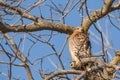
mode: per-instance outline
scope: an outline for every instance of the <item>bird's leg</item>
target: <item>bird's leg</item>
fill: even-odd
[[[82,67],[82,63],[79,61],[80,62],[72,61],[71,60],[70,67],[72,69],[79,70],[83,70]]]

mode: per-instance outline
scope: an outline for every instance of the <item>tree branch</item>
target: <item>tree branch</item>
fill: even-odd
[[[15,14],[21,15],[22,17],[35,21],[34,23],[27,25],[26,24],[22,25],[14,25],[14,26],[2,23],[1,21],[0,24],[0,31],[5,32],[29,32],[43,30],[50,30],[57,31],[62,33],[71,34],[73,32],[74,28],[72,26],[68,26],[64,24],[57,24],[52,22],[48,22],[35,16],[31,15],[24,11],[19,8],[16,7],[11,5],[4,2],[0,2],[0,5],[6,7],[7,7],[13,10]]]
[[[54,77],[59,75],[72,74],[81,74],[85,72],[86,71],[73,70],[64,70],[60,71],[56,71],[46,77],[45,80],[49,80]]]
[[[94,71],[103,69],[101,70],[103,71],[107,69],[105,68],[112,68],[113,70],[113,67],[115,71],[116,70],[119,68],[118,66],[114,64],[115,65],[111,64],[108,64],[99,59],[100,58],[95,57],[91,57],[89,58],[85,58],[81,59],[81,63],[94,63],[98,65],[96,66],[95,66],[89,70],[87,71],[73,70],[68,70],[56,71],[47,76],[45,80],[49,80],[56,76],[60,75],[71,74],[80,74],[78,78],[78,80],[83,77],[83,76],[87,74],[87,72],[93,73],[92,72]],[[106,78],[110,76],[108,76],[106,77],[105,73],[102,73],[100,74]]]
[[[0,22],[0,30],[3,32],[29,32],[43,30],[50,30],[57,31],[62,33],[71,34],[73,32],[74,28],[71,26],[70,26],[63,24],[57,24],[52,22],[48,22],[35,16],[29,14],[25,11],[21,10],[21,9],[11,5],[4,2],[0,2],[0,5],[6,7],[10,8],[11,9],[16,13],[14,14],[18,14],[25,18],[35,21],[34,23],[26,25],[27,24],[22,25],[18,25],[12,26],[13,25],[3,24],[4,23]],[[84,27],[84,30],[87,32],[90,26],[93,22],[95,22],[103,17],[108,14],[108,13],[120,8],[120,3],[116,3],[118,4],[112,6],[112,4],[114,0],[106,0],[104,6],[100,9],[96,10],[89,15],[90,16],[90,20],[88,16],[86,16],[83,20],[82,27]]]
[[[108,64],[114,65],[118,65],[120,62],[120,51],[116,51],[116,56],[114,57],[113,58],[111,62]],[[113,72],[115,70],[113,68],[109,68],[107,69],[109,72]]]
[[[87,32],[93,22],[95,22],[100,19],[107,15],[109,13],[115,10],[120,9],[120,3],[118,3],[112,6],[112,5],[114,1],[115,0],[106,0],[104,6],[100,9],[93,11],[90,15],[85,17],[83,20],[82,27],[84,27],[84,31]]]
[[[40,22],[35,22],[31,24],[25,25],[27,24],[19,25],[14,26],[16,25],[12,26],[14,25],[4,24],[1,22],[0,23],[0,31],[4,33],[9,32],[30,32],[44,30],[51,30],[61,32],[61,33],[72,34],[72,33],[74,29],[74,27],[65,25],[66,24],[56,24],[51,22],[47,22],[41,19],[41,20],[38,21]]]
[[[9,35],[5,33],[5,34],[2,35],[9,41],[11,45],[14,50],[14,51],[18,57],[19,57],[23,64],[23,66],[24,66],[28,76],[28,80],[33,80],[32,74],[27,62],[27,59],[22,52],[19,51],[14,41]]]

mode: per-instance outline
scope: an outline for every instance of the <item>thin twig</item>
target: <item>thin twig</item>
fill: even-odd
[[[69,38],[69,36],[67,35],[62,47],[60,52],[59,54],[60,58],[62,54],[67,43]]]
[[[87,3],[87,1],[85,5],[87,15],[89,19],[92,23],[97,31],[100,33],[102,42],[102,51],[103,59],[106,63],[106,58],[104,50],[104,42],[102,33],[97,27],[90,17],[88,12]],[[86,1],[87,0],[85,0],[85,1]]]

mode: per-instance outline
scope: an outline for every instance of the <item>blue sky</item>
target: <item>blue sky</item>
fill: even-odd
[[[105,35],[108,35],[108,39],[111,46],[116,49],[120,49],[120,45],[119,40],[120,42],[120,36],[119,38],[120,31],[111,25],[109,21],[107,15],[106,17],[100,20],[96,23],[97,27],[101,27]],[[53,50],[46,44],[44,44],[39,41],[32,47],[28,59],[32,62],[43,57],[44,56],[51,54],[53,54]],[[10,32],[12,33],[9,33],[14,39],[18,46],[18,44],[21,38],[23,39],[22,46],[21,44],[20,49],[27,57],[28,55],[28,51],[32,43],[29,39],[29,38],[33,40],[33,41],[37,41],[36,40],[26,33],[16,33]],[[42,71],[48,73],[55,70],[61,70],[59,62],[57,59],[54,55],[49,56],[51,57],[44,58],[43,64],[44,66]],[[77,10],[78,8],[78,6],[76,6],[65,18],[65,24],[73,26],[77,26],[81,24],[81,19]],[[55,34],[50,41],[54,46],[58,54],[59,53],[60,53],[62,47],[68,35],[61,33],[59,33],[54,31],[53,34]],[[96,30],[93,25],[92,25],[89,32],[92,45],[92,52],[96,54],[97,55],[101,50],[101,41],[99,41],[93,34],[92,36],[91,30],[96,36],[100,37],[100,35]],[[71,60],[70,53],[69,55],[68,43],[67,43],[61,57],[63,64],[64,62],[65,69],[70,69],[69,66],[69,64]],[[20,76],[20,80],[27,80],[26,74],[24,68],[20,67],[17,67],[13,66],[13,77],[19,78]],[[90,9],[90,13],[94,10],[99,8],[103,5],[102,0],[88,0],[88,6]],[[40,69],[40,60],[36,62],[35,66],[31,65],[32,74],[33,74],[35,80],[41,79],[40,76],[36,70],[39,69]],[[41,3],[41,9],[43,17],[48,18],[50,18],[49,8],[47,7],[43,7],[45,6],[44,2],[42,5]],[[66,0],[54,0],[58,7],[59,6],[62,10],[65,5]],[[7,68],[10,66],[0,64],[0,72],[7,73]],[[38,8],[36,8],[29,12],[29,13],[34,15],[40,17],[40,14]],[[32,33],[39,35],[49,34],[52,32],[50,31],[38,31]],[[7,61],[8,61],[8,58],[4,55],[0,54],[0,60]],[[3,22],[9,23],[11,24],[15,22],[16,19],[19,19],[19,17],[15,17],[14,20],[10,21],[6,21],[6,20]],[[54,18],[58,19],[62,16],[55,12],[54,13]],[[7,45],[3,44],[5,43],[5,39],[2,43],[5,48],[9,51],[12,52]],[[4,75],[0,75],[0,80],[8,80]],[[27,20],[29,19],[24,19],[25,24],[28,24],[32,22],[33,21]],[[26,4],[27,3],[28,5],[35,0],[28,0],[24,3]],[[109,53],[113,56],[114,56],[113,50],[109,49],[108,48]],[[46,36],[41,36],[43,40],[44,39],[46,40],[50,37]],[[114,21],[116,25],[120,25],[120,21],[118,22],[114,20],[112,21]],[[46,0],[47,5],[48,4],[52,4],[48,1],[50,0]],[[113,15],[117,13],[117,11],[110,14],[112,14]],[[15,63],[19,63],[21,62],[17,60]],[[0,35],[0,38],[2,38],[2,35]],[[8,17],[12,17],[10,16],[5,16]],[[76,2],[77,0],[73,1]],[[84,18],[86,15],[85,13]],[[97,43],[94,42],[96,41]],[[19,22],[18,24],[20,24]],[[107,38],[106,36],[105,38]]]

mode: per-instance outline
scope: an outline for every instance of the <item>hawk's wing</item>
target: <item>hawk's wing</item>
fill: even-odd
[[[71,42],[72,46],[71,45],[74,55],[75,55],[80,58],[84,58],[90,56],[91,54],[90,55],[91,51],[91,48],[89,39],[88,34],[83,33],[79,32],[75,32],[77,33],[73,35]],[[71,34],[71,36],[72,36],[72,35]]]

